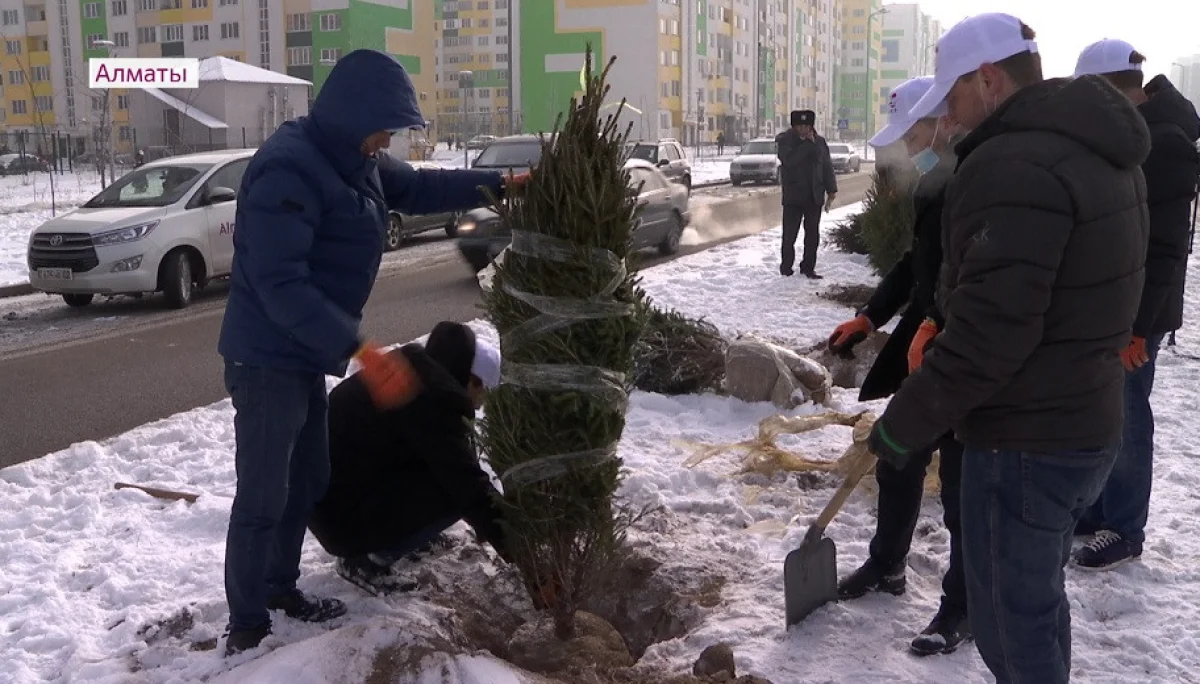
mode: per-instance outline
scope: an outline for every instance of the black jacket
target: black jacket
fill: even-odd
[[[782,205],[810,206],[822,206],[825,202],[827,193],[837,193],[838,187],[828,147],[825,138],[814,134],[813,140],[804,139],[794,129],[790,128],[776,135],[777,155],[780,161],[780,178]]]
[[[1069,81],[1058,79],[1026,87],[1004,103],[956,148],[960,164],[946,191],[939,303],[946,324],[920,369],[906,380],[881,419],[895,441],[909,448],[923,448],[953,427],[962,443],[978,448],[1060,453],[1112,446],[1121,438],[1124,374],[1119,354],[1128,344],[1141,295],[1149,227],[1145,182],[1139,166],[1149,153],[1149,130],[1131,102],[1101,78],[1088,76]]]
[[[398,545],[413,534],[446,517],[464,517],[484,541],[500,545],[499,515],[492,498],[494,489],[486,473],[481,469],[474,443],[473,408],[462,384],[429,356],[420,345],[410,344],[402,350],[424,383],[421,395],[402,408],[381,412],[374,405],[358,373],[346,379],[330,393],[329,430],[331,470],[330,485],[324,498],[316,504],[308,527],[324,548],[335,556],[348,557],[382,550]]]
[[[876,328],[882,327],[895,316],[907,302],[907,307],[866,377],[859,395],[859,401],[868,401],[889,396],[895,393],[908,375],[907,351],[922,321],[934,310],[939,272],[942,261],[942,214],[946,186],[954,168],[953,158],[943,161],[938,167],[921,177],[914,194],[914,221],[912,246],[884,277],[861,312],[867,316]]]
[[[1150,99],[1138,107],[1151,134],[1151,151],[1142,166],[1147,186],[1150,227],[1149,245],[1146,262],[1146,279],[1138,314],[1133,326],[1133,334],[1142,337],[1174,331],[1182,326],[1184,284],[1192,214],[1191,209],[1200,179],[1200,156],[1195,143],[1200,136],[1200,118],[1191,102],[1178,92],[1166,77],[1160,75],[1146,85],[1145,90]]]

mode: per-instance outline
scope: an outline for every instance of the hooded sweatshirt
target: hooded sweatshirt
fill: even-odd
[[[1119,441],[1122,427],[1124,372],[1118,353],[1129,344],[1132,325],[1140,303],[1149,226],[1145,182],[1139,167],[1149,153],[1150,137],[1145,122],[1131,102],[1101,78],[1088,76],[1070,81],[1055,79],[1024,88],[1007,100],[957,147],[959,166],[947,189],[943,222],[943,262],[938,299],[946,324],[920,369],[906,380],[882,417],[886,430],[902,447],[923,448],[952,428],[961,442],[973,448],[1065,454],[1112,447]]]
[[[342,376],[359,343],[358,328],[382,258],[389,208],[411,215],[473,208],[485,201],[480,186],[501,192],[501,175],[495,172],[419,170],[384,153],[369,158],[360,150],[366,137],[381,131],[397,132],[424,125],[413,84],[402,66],[391,56],[372,50],[355,50],[339,60],[316,98],[309,116],[285,123],[265,142],[251,160],[239,189],[231,287],[218,348],[228,362]]]
[[[1148,126],[1151,137],[1151,151],[1142,167],[1146,179],[1150,220],[1150,234],[1146,265],[1146,280],[1137,317],[1133,327],[1133,335],[1143,338],[1176,330],[1182,326],[1184,285],[1191,228],[1192,206],[1200,179],[1200,154],[1195,145],[1200,136],[1200,119],[1193,105],[1161,74],[1144,86],[1149,99],[1138,107]]]

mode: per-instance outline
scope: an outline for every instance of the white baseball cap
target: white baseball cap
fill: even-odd
[[[1090,75],[1101,75],[1134,70],[1141,71],[1143,67],[1141,63],[1135,63],[1130,60],[1136,49],[1128,42],[1116,39],[1104,39],[1088,46],[1080,53],[1074,73],[1075,77]]]
[[[885,147],[894,143],[905,135],[908,131],[919,119],[911,116],[910,112],[913,107],[929,90],[934,85],[935,77],[925,76],[906,81],[892,90],[888,102],[888,124],[869,140],[869,144],[875,147]],[[943,102],[938,104],[929,116],[934,118],[948,113],[948,106]]]
[[[477,338],[475,353],[472,362],[471,374],[478,378],[487,389],[494,389],[500,384],[501,366],[501,357],[499,349],[493,345]]]
[[[938,42],[936,48],[934,84],[912,108],[909,116],[916,120],[931,116],[939,104],[943,103],[958,79],[977,70],[984,64],[998,62],[1023,52],[1037,53],[1037,46],[1035,41],[1025,39],[1022,34],[1022,22],[1016,17],[1001,13],[985,13],[964,19],[946,32]]]

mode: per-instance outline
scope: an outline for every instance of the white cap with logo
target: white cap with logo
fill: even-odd
[[[1141,63],[1133,63],[1131,59],[1136,50],[1130,43],[1116,39],[1104,39],[1088,46],[1080,53],[1074,73],[1075,77],[1090,75],[1101,75],[1133,70],[1141,71],[1143,67]]]
[[[976,71],[984,64],[993,64],[1023,52],[1037,53],[1037,42],[1023,38],[1022,23],[1017,17],[1001,13],[987,13],[966,18],[947,31],[937,43],[935,62],[934,86],[915,104],[910,113],[911,118],[919,119],[931,116],[939,104],[943,103],[959,78]]]
[[[894,143],[905,135],[920,118],[911,117],[910,110],[934,85],[935,77],[923,76],[906,81],[892,90],[888,103],[888,124],[869,140],[869,144],[875,147],[885,147]],[[948,108],[943,101],[925,118],[942,116],[948,112]]]
[[[478,378],[487,389],[494,389],[500,384],[501,368],[501,356],[498,348],[489,343],[477,338],[475,353],[472,362],[471,374]]]

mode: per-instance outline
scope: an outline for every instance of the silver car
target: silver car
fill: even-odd
[[[729,171],[731,184],[736,186],[746,182],[766,182],[778,185],[780,162],[777,155],[777,146],[774,138],[759,138],[749,141],[731,162]]]

